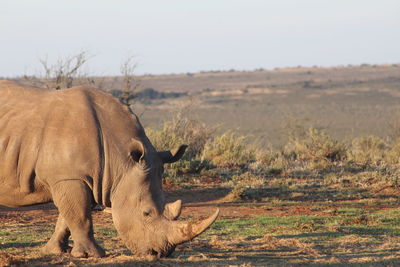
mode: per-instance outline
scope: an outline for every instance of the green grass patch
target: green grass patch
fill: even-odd
[[[33,247],[40,246],[44,245],[50,237],[53,231],[53,227],[45,224],[31,226],[29,223],[24,225],[9,225],[3,226],[0,230],[0,251],[12,251],[16,249]]]
[[[225,219],[219,220],[206,232],[206,236],[218,235],[227,238],[239,238],[239,237],[251,239],[258,238],[267,235],[284,238],[297,238],[302,241],[309,242],[329,242],[348,235],[354,235],[365,238],[371,241],[377,242],[386,236],[400,236],[400,229],[398,226],[400,222],[400,209],[386,210],[366,210],[362,208],[344,208],[332,209],[332,216],[322,216],[312,215],[308,216],[302,215],[287,216],[275,215],[264,215],[252,217],[245,219]]]

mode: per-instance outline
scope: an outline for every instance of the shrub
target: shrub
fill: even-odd
[[[256,171],[264,173],[268,175],[278,175],[285,171],[287,169],[288,163],[287,161],[282,154],[282,153],[271,150],[263,151],[261,150],[256,153],[255,159],[256,157],[256,160],[252,167],[253,170]]]
[[[207,128],[206,125],[197,120],[193,120],[186,118],[182,118],[179,114],[178,117],[169,122],[165,122],[162,129],[160,130],[147,129],[146,132],[152,143],[158,151],[163,150],[168,150],[172,148],[177,147],[182,144],[187,144],[188,146],[184,158],[187,159],[191,159],[201,155],[204,149],[205,144],[211,139],[214,132],[214,129]]]
[[[175,119],[169,122],[165,122],[161,130],[146,129],[147,136],[148,136],[152,143],[158,151],[167,150],[177,147],[182,144],[187,144],[188,148],[182,159],[176,163],[170,164],[165,166],[165,175],[168,176],[175,177],[183,173],[194,173],[198,172],[208,164],[202,161],[200,157],[203,152],[205,144],[212,136],[214,129],[207,128],[204,124],[196,120],[191,120],[187,118],[182,118],[180,113]]]
[[[350,150],[348,154],[348,158],[350,163],[354,163],[363,167],[378,167],[383,163],[386,151],[385,151],[387,147],[385,143],[381,138],[375,136],[369,135],[371,136],[366,136],[353,139]]]
[[[385,156],[386,162],[390,164],[399,164],[400,162],[400,140],[399,140],[393,144],[390,148]]]
[[[245,137],[243,136],[238,136],[233,133],[225,133],[215,138],[210,142],[206,145],[204,153],[204,158],[209,161],[213,164],[219,167],[242,167],[246,165],[255,160],[255,156],[254,152],[247,147],[244,141]]]
[[[289,136],[289,142],[284,148],[283,152],[287,159],[303,162],[306,167],[312,169],[324,169],[330,167],[335,163],[342,161],[346,156],[346,150],[345,146],[332,138],[325,131],[310,127],[302,137],[294,136]]]

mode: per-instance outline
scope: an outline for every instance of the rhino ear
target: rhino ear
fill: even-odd
[[[186,145],[182,145],[177,148],[170,151],[164,151],[158,152],[159,155],[162,160],[163,163],[172,163],[178,161],[184,155],[185,151],[188,146]]]
[[[145,152],[144,148],[143,143],[137,140],[133,139],[132,140],[130,146],[130,155],[133,160],[137,162],[141,161],[144,157]]]

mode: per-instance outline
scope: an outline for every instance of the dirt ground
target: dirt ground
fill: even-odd
[[[119,239],[113,227],[111,215],[101,211],[93,212],[93,218],[95,226],[96,238],[107,251],[107,257],[100,259],[76,259],[67,255],[40,255],[39,250],[50,236],[58,213],[54,205],[51,203],[17,209],[0,207],[0,219],[2,228],[8,230],[6,242],[0,242],[0,266],[125,266],[299,266],[399,266],[400,240],[392,236],[373,250],[365,237],[353,234],[344,229],[334,229],[331,234],[344,235],[338,245],[318,245],[320,241],[312,242],[304,241],[303,238],[314,238],[327,233],[315,231],[319,228],[312,223],[295,222],[298,232],[284,226],[273,227],[270,235],[235,235],[222,225],[212,230],[210,234],[203,235],[186,244],[179,246],[171,258],[154,261],[144,261],[130,254]],[[185,202],[181,218],[191,220],[209,215],[218,207],[220,211],[219,221],[239,222],[270,216],[269,218],[289,218],[312,217],[315,222],[320,218],[329,218],[337,215],[341,208],[350,208],[355,205],[358,209],[367,211],[398,210],[398,205],[378,205],[365,203],[305,202],[295,203],[231,202],[229,198],[230,189],[216,184],[209,184],[196,189],[167,187],[167,201],[181,199]],[[20,239],[21,235],[30,236],[31,239]],[[279,238],[272,234],[282,232]],[[249,225],[254,224],[259,222],[250,222]],[[250,226],[242,225],[243,229]]]

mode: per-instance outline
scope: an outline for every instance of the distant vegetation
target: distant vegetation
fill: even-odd
[[[164,99],[173,98],[177,98],[188,95],[186,94],[188,93],[174,92],[160,92],[152,88],[145,88],[145,89],[132,92],[133,91],[127,91],[130,93],[126,93],[126,91],[119,90],[117,89],[111,90],[111,94],[116,97],[120,99],[122,101],[121,97],[125,97],[125,102],[131,104],[129,105],[133,105],[135,101],[139,101],[143,104],[151,104],[151,100]]]
[[[324,130],[312,127],[298,127],[296,132],[288,132],[289,137],[286,144],[278,149],[269,149],[244,141],[246,137],[230,132],[216,134],[215,128],[209,128],[203,123],[180,116],[164,124],[161,130],[147,129],[147,134],[157,149],[162,150],[184,143],[189,145],[189,151],[181,161],[166,167],[165,178],[165,183],[180,184],[193,175],[201,177],[208,176],[229,184],[236,199],[252,199],[257,191],[256,198],[262,197],[262,191],[271,179],[280,177],[284,178],[291,177],[295,178],[316,177],[328,183],[356,182],[361,187],[366,186],[372,181],[378,185],[384,184],[396,187],[400,185],[400,136],[384,139],[371,135],[354,138],[349,144],[341,142],[335,139]],[[349,176],[358,181],[347,181]]]
[[[228,131],[247,136],[246,141],[256,142],[261,147],[272,147],[276,149],[284,146],[288,140],[288,124],[300,124],[305,128],[315,127],[323,129],[336,140],[349,144],[355,137],[373,135],[385,140],[392,134],[392,125],[400,119],[400,69],[397,64],[373,66],[365,64],[364,66],[341,66],[329,68],[320,67],[310,68],[303,67],[274,70],[223,72],[218,71],[198,73],[194,73],[190,76],[183,74],[141,77],[142,88],[152,88],[159,92],[172,92],[187,93],[177,98],[171,98],[160,100],[154,99],[142,106],[142,101],[137,101],[134,111],[146,110],[141,117],[147,127],[160,128],[164,121],[173,119],[178,107],[189,101],[195,102],[187,117],[199,120],[212,127],[218,125],[218,134]]]

